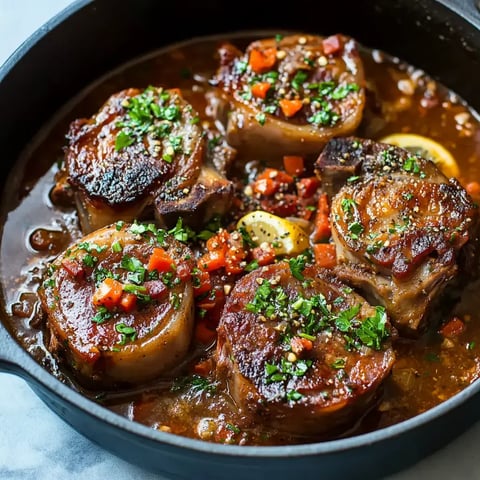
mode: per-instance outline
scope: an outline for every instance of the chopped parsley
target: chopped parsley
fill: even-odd
[[[292,377],[299,377],[304,376],[308,369],[312,366],[313,362],[312,360],[306,360],[300,359],[295,362],[291,362],[282,357],[282,358],[279,364],[265,363],[265,371],[266,383],[280,382],[285,381]]]
[[[241,233],[243,244],[244,246],[249,248],[253,248],[257,246],[257,243],[254,241],[245,227],[241,227],[237,230]]]
[[[152,87],[148,87],[141,93],[137,95],[123,100],[122,106],[125,110],[125,114],[120,121],[116,122],[116,127],[120,128],[115,140],[115,150],[119,151],[137,142],[140,142],[144,135],[148,133],[154,138],[164,138],[171,130],[171,123],[180,120],[181,116],[181,110],[179,106],[175,104],[176,96],[172,95],[168,92]],[[175,141],[170,139],[170,144],[175,152],[177,152]]]
[[[265,113],[261,112],[255,116],[255,118],[260,125],[262,126],[264,125],[266,121],[266,117]]]
[[[177,240],[183,243],[185,243],[192,239],[196,236],[194,231],[189,227],[183,224],[183,218],[179,217],[176,224],[172,229],[168,230],[168,233],[172,235]]]
[[[241,431],[239,427],[230,423],[227,423],[226,426],[226,428],[236,434],[239,434]]]
[[[420,164],[417,158],[413,156],[411,156],[406,159],[403,164],[402,167],[404,171],[409,172],[416,174],[421,173]]]
[[[247,272],[250,272],[259,268],[259,264],[258,260],[255,259],[253,260],[247,264],[244,270]]]
[[[303,271],[305,267],[308,260],[307,255],[301,254],[296,257],[290,258],[288,262],[289,264],[290,270],[293,276],[297,279],[302,281],[304,280]]]
[[[121,262],[121,267],[128,271],[127,278],[129,281],[137,285],[141,285],[145,279],[146,269],[142,262],[138,259],[129,255],[123,255]]]
[[[264,315],[268,318],[274,318],[279,315],[281,316],[282,312],[286,311],[288,303],[288,297],[284,291],[280,286],[273,288],[268,280],[264,280],[261,285],[257,288],[253,301],[246,304],[246,309],[251,312]]]
[[[204,393],[211,395],[215,394],[217,389],[217,384],[213,383],[208,379],[199,375],[194,374],[190,376],[177,377],[174,381],[171,387],[171,391],[173,392],[185,390],[191,390]]]
[[[121,322],[122,323],[118,323],[115,325],[115,329],[119,334],[120,332],[120,341],[118,342],[120,345],[124,345],[128,342],[134,342],[137,337],[137,332],[135,328],[126,325],[125,323]]]
[[[108,310],[105,306],[99,306],[95,315],[92,319],[92,323],[93,322],[97,324],[101,324],[105,322],[113,317],[113,313]]]
[[[264,280],[257,289],[251,302],[246,304],[245,310],[261,315],[270,320],[277,320],[287,322],[287,327],[283,334],[286,344],[293,334],[314,341],[319,332],[335,329],[342,334],[347,350],[358,349],[365,346],[380,351],[382,343],[390,336],[387,326],[387,315],[384,307],[380,306],[375,307],[375,315],[360,320],[358,316],[361,310],[361,304],[354,305],[334,313],[332,306],[340,307],[344,301],[333,302],[330,306],[323,294],[314,295],[309,298],[299,293],[290,299],[284,289],[280,286],[273,287],[268,280]],[[273,372],[273,367],[269,367],[270,375],[283,373],[283,369],[278,369]]]
[[[364,228],[362,224],[358,222],[353,222],[348,226],[348,230],[350,233],[350,237],[355,240],[357,240],[358,239],[360,234],[364,231]]]
[[[292,87],[297,91],[301,89],[306,81],[308,77],[308,73],[304,70],[298,70],[295,74],[291,82]]]
[[[83,264],[89,267],[93,268],[98,261],[98,258],[88,253],[82,259]]]
[[[342,369],[346,366],[346,362],[345,358],[337,358],[331,365],[332,368],[337,369]]]

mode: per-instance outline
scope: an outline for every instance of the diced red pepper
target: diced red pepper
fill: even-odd
[[[268,196],[272,195],[277,192],[280,186],[279,183],[269,178],[262,178],[258,179],[253,183],[252,188],[254,192],[263,195]]]
[[[316,192],[320,184],[320,183],[317,177],[306,177],[308,178],[303,178],[299,180],[296,184],[298,195],[302,198],[311,198]]]
[[[153,299],[158,299],[164,296],[168,289],[164,282],[161,280],[148,280],[143,285],[146,289],[146,293]]]
[[[480,198],[480,183],[476,181],[472,181],[472,182],[467,183],[465,187],[466,190],[469,195],[475,198]]]
[[[185,262],[184,263],[183,261],[178,263],[176,270],[176,275],[183,281],[188,281],[191,277],[191,269],[189,265]]]
[[[208,251],[214,251],[221,250],[225,252],[228,246],[228,242],[230,237],[230,235],[226,230],[222,229],[216,234],[209,238],[206,243],[206,247]]]
[[[329,220],[330,210],[327,194],[324,193],[319,197],[317,210],[314,225],[314,231],[312,235],[312,239],[314,243],[326,241],[331,235],[330,218]]]
[[[253,259],[257,261],[259,266],[263,266],[268,265],[274,262],[276,258],[276,253],[274,248],[269,244],[265,244],[267,245],[262,245],[258,247],[253,248],[251,252]]]
[[[63,259],[61,263],[63,268],[72,276],[77,279],[83,278],[85,275],[85,270],[82,265],[79,264],[77,260],[71,259],[65,258],[67,259]]]
[[[155,247],[149,259],[147,268],[149,272],[155,270],[160,273],[174,270],[176,265],[174,260],[170,256],[165,249],[159,247]]]
[[[226,262],[226,256],[224,250],[212,250],[214,251],[209,251],[202,256],[198,261],[197,265],[199,269],[204,270],[210,272],[217,270],[225,266]]]
[[[271,213],[278,216],[283,217],[293,216],[297,215],[298,211],[299,204],[297,195],[289,194],[284,194],[280,200],[276,200],[274,197],[266,199],[260,202],[262,209]]]
[[[309,351],[313,349],[313,343],[311,340],[301,337],[297,336],[293,336],[290,342],[290,344],[291,348],[293,353],[294,353],[298,356],[299,355],[304,351]]]
[[[243,262],[247,256],[247,252],[242,248],[237,248],[233,247],[227,251],[225,267],[225,272],[228,274],[233,275],[242,273],[244,268],[241,263]]]
[[[212,284],[209,272],[201,269],[197,269],[192,273],[192,277],[194,296],[197,297],[206,293],[211,290]]]
[[[105,278],[97,288],[93,294],[92,301],[95,306],[103,306],[108,309],[112,309],[119,304],[121,297],[123,293],[123,284],[120,282],[112,278]]]
[[[288,155],[283,157],[283,164],[286,172],[290,175],[297,176],[303,173],[305,168],[304,163],[304,158],[300,156]]]
[[[267,168],[257,176],[256,180],[262,179],[266,178],[271,179],[280,184],[290,184],[294,182],[294,177],[280,170],[272,168]]]
[[[333,35],[328,37],[322,41],[323,50],[325,55],[328,55],[336,53],[341,49],[341,44],[340,39],[337,35]]]
[[[257,49],[251,49],[249,56],[249,65],[255,73],[263,73],[271,69],[276,63],[276,59],[277,49],[273,47],[261,50]]]
[[[259,82],[255,84],[254,84],[251,89],[253,96],[260,98],[265,99],[268,92],[272,85],[268,82]]]
[[[289,118],[293,116],[298,112],[300,111],[303,106],[303,104],[302,100],[294,100],[282,99],[279,101],[279,105],[285,117]]]
[[[121,297],[120,301],[120,305],[123,311],[127,313],[131,312],[135,309],[137,301],[137,297],[136,295],[132,293],[128,293],[124,292]]]
[[[337,264],[336,257],[336,250],[334,244],[326,243],[318,243],[313,246],[314,256],[316,265],[323,268],[332,268]]]
[[[454,316],[454,317],[441,327],[440,332],[441,335],[448,338],[458,337],[460,334],[464,332],[466,327],[464,322],[458,317]]]

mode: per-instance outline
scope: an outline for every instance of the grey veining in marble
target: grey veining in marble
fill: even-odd
[[[160,476],[146,472],[115,457],[83,437],[47,408],[36,396],[23,380],[10,375],[0,373],[0,480],[91,480],[102,479],[129,480],[133,479],[150,480],[167,480]],[[388,480],[417,480],[421,479],[450,480],[461,480],[480,479],[480,422],[463,435],[440,451],[404,472],[391,476]],[[41,24],[69,4],[72,0],[0,0],[0,64]]]

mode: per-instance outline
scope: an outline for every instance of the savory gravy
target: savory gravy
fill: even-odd
[[[225,386],[216,383],[207,361],[215,350],[214,341],[208,345],[195,341],[187,359],[170,378],[163,378],[132,390],[92,391],[80,385],[65,367],[59,364],[45,347],[44,319],[36,292],[48,264],[70,244],[82,236],[74,207],[53,204],[50,194],[62,159],[68,125],[72,120],[93,115],[111,94],[129,87],[145,88],[150,85],[180,88],[184,97],[193,104],[205,122],[213,122],[204,97],[209,88],[208,81],[217,66],[215,52],[221,38],[194,39],[193,41],[152,53],[106,76],[75,98],[29,145],[10,178],[2,203],[6,220],[3,228],[0,252],[1,280],[3,287],[3,305],[11,330],[25,349],[42,365],[63,381],[115,412],[154,428],[208,441],[255,445],[275,445],[317,441],[325,438],[292,436],[258,425],[252,425],[238,412]],[[457,96],[419,70],[380,51],[364,48],[361,52],[367,80],[367,103],[362,122],[356,135],[377,140],[391,133],[416,133],[439,142],[451,152],[461,170],[459,180],[476,201],[480,200],[479,188],[480,124],[475,113]],[[473,283],[464,290],[461,300],[445,319],[439,315],[436,323],[418,339],[402,339],[393,343],[397,358],[391,374],[384,384],[381,401],[344,436],[375,430],[410,418],[448,399],[476,380],[480,374],[480,316],[478,298],[478,283]],[[268,36],[267,31],[228,38],[238,46],[243,48],[253,39]],[[463,326],[457,331],[439,333],[441,326],[457,316]],[[230,176],[241,179],[246,173],[235,168]],[[197,375],[199,363],[204,376]]]

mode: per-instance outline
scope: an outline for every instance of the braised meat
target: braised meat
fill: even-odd
[[[356,138],[333,139],[325,148],[316,164],[317,173],[333,194],[343,179],[345,183],[331,199],[332,236],[335,242],[339,265],[336,272],[341,279],[357,287],[370,300],[385,306],[395,326],[405,334],[414,334],[423,331],[436,300],[448,285],[460,284],[465,270],[474,271],[478,240],[478,210],[463,187],[453,178],[447,179],[432,162],[398,147]],[[351,176],[345,179],[347,173]]]
[[[193,324],[193,296],[190,275],[192,267],[190,250],[165,232],[150,225],[121,223],[95,231],[70,247],[53,262],[39,292],[43,308],[47,315],[47,327],[50,335],[49,350],[56,355],[65,359],[83,382],[104,387],[120,384],[135,384],[150,380],[178,365],[190,346]]]
[[[365,100],[363,67],[354,39],[341,35],[335,35],[327,38],[309,35],[293,35],[280,38],[264,39],[252,42],[243,53],[231,44],[224,44],[218,51],[220,66],[211,84],[218,86],[219,96],[225,100],[216,104],[218,119],[226,124],[226,137],[229,143],[243,153],[268,158],[291,154],[298,155],[318,154],[331,137],[352,133],[360,123]]]
[[[162,203],[168,202],[168,212],[174,210],[176,203],[187,197],[198,181],[205,158],[205,140],[197,112],[181,95],[178,89],[165,90],[161,88],[150,87],[142,91],[138,89],[128,89],[112,95],[96,115],[89,119],[77,119],[70,126],[65,157],[67,179],[73,188],[83,231],[89,232],[119,220],[129,221],[151,215],[153,206],[160,223],[167,223],[162,217]],[[225,187],[229,182],[223,178],[222,191],[229,190],[230,195],[222,195],[221,200],[215,209],[225,213],[230,206],[232,187]],[[203,185],[205,190],[212,187]]]
[[[244,412],[280,430],[296,434],[317,434],[337,432],[353,421],[358,421],[375,400],[379,386],[389,373],[394,361],[394,356],[389,337],[392,332],[383,307],[373,307],[327,271],[314,267],[308,267],[302,272],[303,281],[292,275],[288,262],[280,262],[249,273],[237,282],[224,308],[218,329],[217,360],[217,373],[227,379],[230,393]]]

